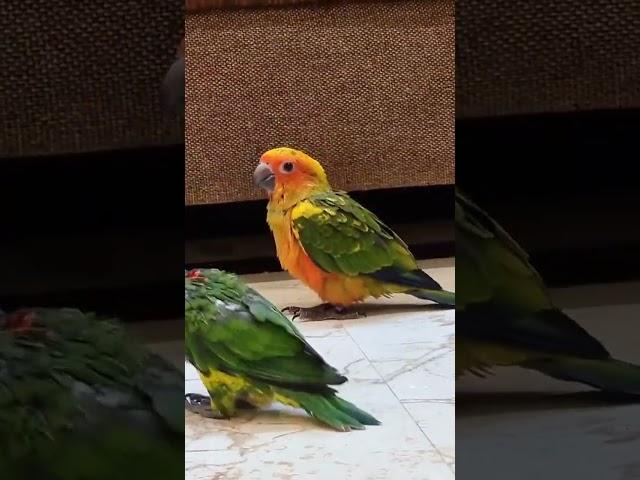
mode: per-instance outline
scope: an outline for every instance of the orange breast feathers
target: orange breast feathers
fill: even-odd
[[[306,253],[293,232],[290,218],[281,218],[280,222],[273,217],[268,220],[273,232],[278,257],[283,269],[287,270],[291,275],[304,283],[315,292],[323,301],[339,306],[348,306],[360,301],[370,295],[365,280],[359,277],[349,277],[345,275],[326,272],[318,267]]]

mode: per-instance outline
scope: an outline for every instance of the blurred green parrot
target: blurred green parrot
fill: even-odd
[[[184,400],[183,373],[159,357],[146,351],[128,338],[126,332],[114,321],[72,309],[33,308],[0,315],[0,477],[13,480],[100,480],[149,478],[171,480],[182,477],[184,464]]]
[[[362,429],[367,425],[379,425],[378,420],[336,395],[336,391],[328,385],[338,385],[347,381],[310,346],[292,322],[264,297],[241,281],[237,276],[215,269],[187,271],[185,278],[185,349],[187,360],[198,370],[201,380],[212,398],[189,393],[190,410],[219,418],[230,418],[235,414],[238,404],[244,403],[254,407],[263,407],[275,402],[302,409],[317,420],[339,431]]]
[[[607,392],[622,394],[640,394],[640,367],[612,358],[604,346],[568,316],[554,306],[539,274],[528,261],[528,255],[489,215],[460,192],[456,190],[455,213],[456,237],[456,289],[458,293],[458,303],[456,309],[456,377],[468,372],[483,377],[495,366],[517,366],[538,371],[561,380],[579,382]]]

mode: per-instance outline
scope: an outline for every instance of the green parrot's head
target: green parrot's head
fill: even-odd
[[[225,284],[237,280],[237,276],[231,273],[214,268],[205,268],[203,269],[192,269],[185,272],[185,281],[193,283],[214,283]]]

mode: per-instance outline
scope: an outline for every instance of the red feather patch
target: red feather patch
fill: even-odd
[[[4,329],[11,331],[18,332],[26,331],[31,329],[36,318],[35,312],[28,310],[19,310],[7,315],[4,325]]]
[[[204,278],[200,270],[196,269],[195,269],[188,271],[186,274],[186,278],[193,279],[202,279]]]

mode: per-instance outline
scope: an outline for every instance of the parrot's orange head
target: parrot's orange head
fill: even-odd
[[[268,151],[263,154],[253,176],[255,184],[271,193],[275,190],[279,190],[291,192],[299,192],[329,187],[326,175],[320,163],[305,153],[291,148],[279,147]]]

